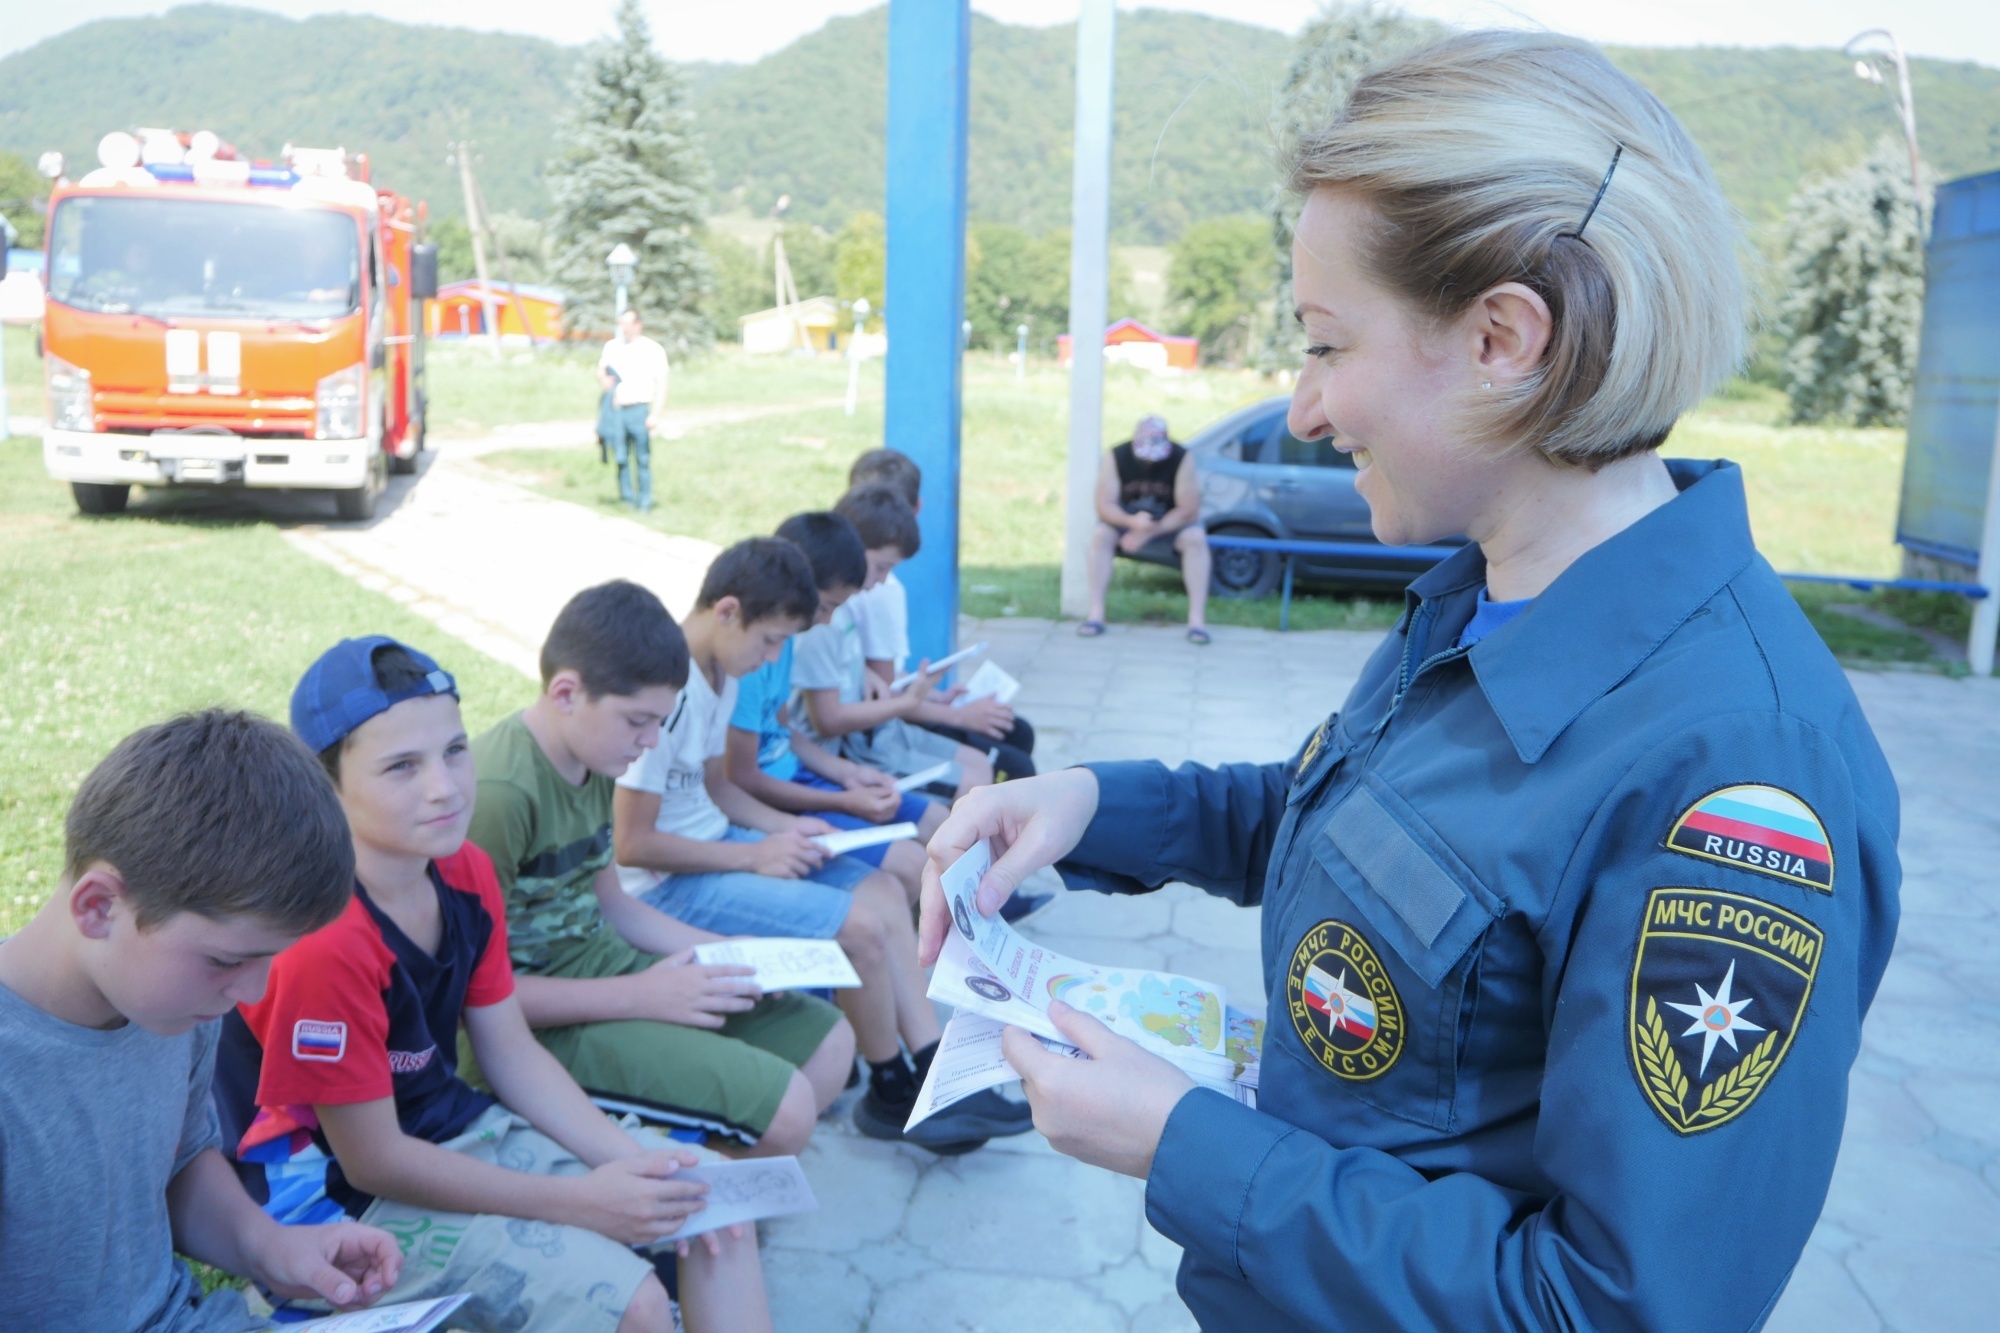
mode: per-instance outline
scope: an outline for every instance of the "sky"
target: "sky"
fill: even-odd
[[[1402,0],[1405,10],[1463,25],[1544,26],[1608,43],[1641,45],[1838,46],[1865,29],[1889,22],[1909,53],[2000,66],[2000,4],[1990,0],[1511,0]],[[717,4],[712,0],[645,0],[663,52],[680,60],[751,61],[822,25],[828,17],[871,9],[881,0],[754,0],[750,3]],[[233,0],[295,17],[327,12],[371,13],[403,21],[527,33],[565,42],[579,42],[609,29],[614,0],[351,0]],[[99,18],[160,13],[170,6],[157,0],[67,0],[65,4],[32,6],[25,0],[3,0],[9,17],[0,27],[0,56],[25,47],[66,29]],[[1121,10],[1146,7],[1204,12],[1292,32],[1318,9],[1317,0],[1119,0]],[[974,8],[1003,21],[1031,24],[1061,23],[1075,18],[1078,0],[973,0]]]

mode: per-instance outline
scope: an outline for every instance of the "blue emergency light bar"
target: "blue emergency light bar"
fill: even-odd
[[[252,187],[277,188],[290,188],[296,185],[301,177],[290,167],[265,167],[251,166],[243,183]],[[199,179],[194,165],[186,163],[155,163],[146,165],[145,169],[159,181],[167,183],[196,183]]]

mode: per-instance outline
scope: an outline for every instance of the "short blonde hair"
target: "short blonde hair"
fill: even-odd
[[[1659,446],[1679,416],[1736,371],[1745,347],[1745,297],[1736,221],[1696,146],[1660,102],[1585,41],[1544,33],[1486,31],[1457,34],[1366,73],[1330,122],[1299,137],[1287,164],[1290,187],[1303,195],[1321,187],[1354,192],[1382,222],[1362,245],[1372,276],[1437,322],[1455,318],[1498,283],[1519,282],[1541,294],[1554,316],[1554,331],[1539,372],[1515,388],[1476,396],[1465,425],[1479,441],[1535,448],[1554,461],[1594,468]],[[1621,146],[1615,171],[1593,215],[1592,204]]]

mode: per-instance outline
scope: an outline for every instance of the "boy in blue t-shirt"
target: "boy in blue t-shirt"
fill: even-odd
[[[727,767],[730,781],[767,805],[792,813],[813,814],[844,830],[908,821],[918,825],[918,836],[847,853],[896,875],[912,904],[916,902],[925,858],[922,845],[943,821],[946,808],[925,798],[897,791],[894,777],[837,755],[793,730],[786,712],[792,689],[793,642],[788,640],[775,661],[742,678],[729,729]],[[868,580],[865,549],[850,523],[832,512],[797,514],[778,527],[777,534],[801,547],[809,558],[821,600],[815,623],[823,623]],[[911,690],[927,696],[936,678],[922,676]]]

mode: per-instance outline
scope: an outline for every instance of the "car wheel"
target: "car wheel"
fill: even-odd
[[[1269,596],[1277,586],[1282,573],[1282,559],[1276,552],[1217,547],[1212,550],[1211,588],[1213,595],[1224,598],[1252,600]],[[1264,530],[1246,525],[1229,525],[1215,530],[1211,536],[1268,539],[1273,535]]]
[[[102,484],[77,482],[72,484],[73,497],[79,511],[91,515],[110,515],[124,512],[128,504],[131,486],[124,484]]]

